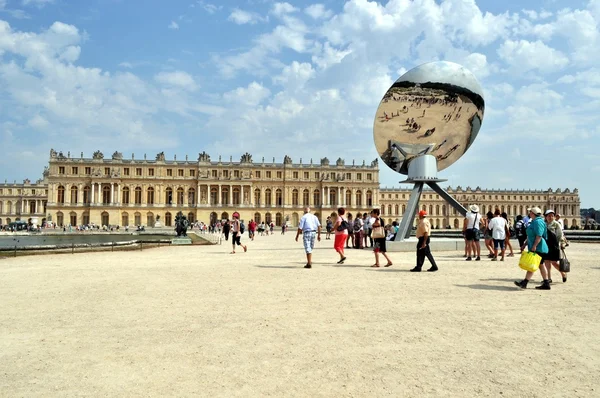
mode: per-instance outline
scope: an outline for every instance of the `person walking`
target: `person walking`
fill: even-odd
[[[228,240],[231,228],[231,225],[229,219],[227,219],[223,225],[222,229],[225,236],[225,240],[227,241]]]
[[[527,243],[529,252],[534,252],[541,257],[541,261],[539,269],[543,279],[542,285],[536,287],[536,289],[545,290],[551,290],[546,267],[544,265],[544,261],[547,256],[548,248],[545,238],[547,235],[547,227],[542,215],[542,210],[538,207],[533,207],[529,213],[529,219],[531,220],[527,228]],[[514,281],[515,285],[523,289],[527,288],[528,283],[533,275],[533,272],[527,271],[524,279],[520,281]]]
[[[304,207],[304,214],[299,223],[297,233],[295,239],[297,243],[300,233],[302,233],[303,237],[303,243],[307,259],[307,263],[303,268],[312,268],[312,254],[315,244],[315,239],[320,242],[321,238],[321,225],[318,219],[315,215],[310,213],[310,207]]]
[[[247,246],[241,244],[241,230],[239,218],[240,216],[238,212],[234,212],[232,216],[233,219],[231,223],[232,241],[232,250],[231,254],[235,254],[235,250],[236,244],[244,249],[245,253],[247,250]]]
[[[505,253],[505,243],[508,229],[506,220],[502,217],[499,209],[495,209],[494,216],[490,222],[489,221],[488,227],[492,232],[492,236],[494,243],[494,257],[490,260],[494,261],[498,261],[498,252],[500,247],[501,253],[501,260],[499,261],[504,261]]]
[[[342,208],[338,208],[338,216],[335,223],[333,227],[335,236],[334,239],[334,248],[339,255],[341,259],[336,263],[343,264],[346,259],[344,252],[344,248],[346,241],[348,237],[348,230],[350,226],[347,219],[344,217],[345,213],[345,208],[341,207]]]
[[[331,217],[332,216],[328,216],[326,222],[326,239],[329,240],[330,240],[330,236],[333,228],[333,223]]]
[[[384,256],[387,261],[386,267],[392,266],[393,264],[386,252],[386,239],[385,232],[383,232],[383,237],[380,236],[374,239],[374,246],[373,250],[375,257],[375,263],[370,267],[380,267],[379,258],[380,253]],[[369,220],[370,225],[372,225],[373,229],[377,229],[379,232],[379,228],[384,229],[384,220],[380,216],[380,210],[376,208],[372,210],[371,214],[371,218]]]
[[[426,256],[431,264],[431,268],[426,271],[431,272],[435,272],[439,270],[429,248],[431,226],[429,221],[427,218],[427,213],[424,209],[418,212],[419,222],[417,227],[416,236],[418,238],[417,251],[417,262],[416,267],[410,270],[410,272],[421,272]]]
[[[559,223],[555,219],[555,214],[553,210],[548,210],[544,213],[545,217],[545,221],[547,225],[547,237],[548,253],[543,265],[547,268],[548,280],[552,285],[552,279],[551,272],[553,266],[559,271],[562,277],[563,283],[567,282],[567,275],[565,272],[561,272],[559,264],[561,256],[561,250],[564,250],[565,244],[564,234]]]

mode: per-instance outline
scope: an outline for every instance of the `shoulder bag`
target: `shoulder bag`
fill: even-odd
[[[566,273],[570,272],[570,263],[567,257],[565,252],[561,248],[561,254],[562,254],[561,258],[559,262],[559,268],[560,272],[566,272]]]
[[[376,222],[380,225],[378,226],[373,226],[372,234],[371,235],[373,239],[379,239],[384,238],[386,237],[384,227],[382,226],[381,219],[378,219]]]

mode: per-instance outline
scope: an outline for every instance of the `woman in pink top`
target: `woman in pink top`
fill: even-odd
[[[348,235],[348,222],[344,216],[345,212],[345,208],[338,208],[338,216],[332,230],[336,231],[335,232],[334,248],[340,256],[340,260],[336,263],[341,264],[346,260],[344,253],[344,248]]]

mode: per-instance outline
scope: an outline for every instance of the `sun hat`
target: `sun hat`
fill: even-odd
[[[419,211],[418,215],[421,216],[426,216],[427,214],[428,213],[424,210],[420,210],[422,211]]]
[[[550,209],[548,209],[544,214],[544,216],[547,216],[549,214],[555,214],[554,210]]]
[[[479,211],[479,207],[477,205],[473,204],[469,207],[469,210],[474,213],[478,213]]]
[[[542,214],[542,210],[538,207],[532,207],[530,211],[532,212],[536,215],[540,215]]]

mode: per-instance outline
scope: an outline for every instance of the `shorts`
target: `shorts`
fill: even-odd
[[[316,236],[316,232],[314,231],[304,231],[302,235],[304,248],[305,248],[305,252],[308,254],[312,253],[312,251],[314,248]]]
[[[241,246],[241,234],[240,234],[237,232],[233,232],[232,237],[232,245],[238,244],[236,245]]]
[[[479,241],[479,230],[477,229],[466,229],[465,232],[465,239],[468,241]]]
[[[505,239],[494,239],[494,248],[497,249],[500,247],[501,250],[504,250],[505,248]]]

